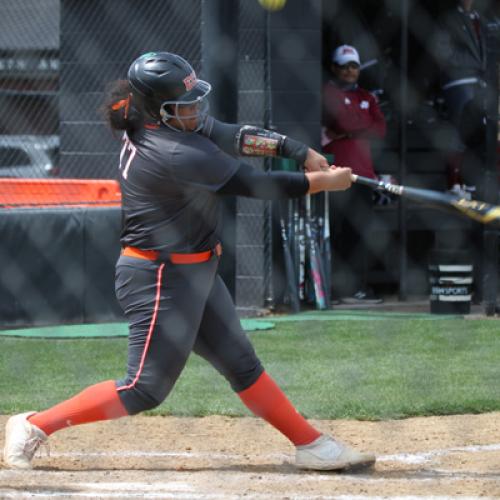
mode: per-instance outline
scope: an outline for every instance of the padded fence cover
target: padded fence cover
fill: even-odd
[[[0,272],[0,327],[14,327],[68,323],[81,323],[121,319],[121,312],[114,295],[114,267],[119,251],[120,210],[111,208],[33,209],[3,210],[0,215],[0,232],[2,239],[0,254],[2,265]]]

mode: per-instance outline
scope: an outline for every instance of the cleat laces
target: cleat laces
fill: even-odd
[[[46,455],[50,457],[50,446],[48,442],[40,437],[36,435],[26,440],[23,450],[23,453],[28,457],[30,461],[34,456],[38,449],[39,451],[38,457],[42,457],[42,453],[40,448],[41,444],[45,449]]]

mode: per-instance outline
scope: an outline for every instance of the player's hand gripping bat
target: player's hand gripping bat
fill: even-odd
[[[398,195],[417,202],[426,203],[436,208],[442,209],[468,217],[483,224],[489,224],[500,228],[500,206],[492,205],[485,202],[474,200],[468,200],[459,196],[432,190],[408,187],[379,181],[353,174],[352,179],[355,183],[366,185],[375,189]]]

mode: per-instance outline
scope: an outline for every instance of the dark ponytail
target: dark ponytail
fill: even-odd
[[[107,90],[104,104],[101,109],[108,123],[112,130],[121,130],[131,132],[142,124],[143,118],[142,104],[138,98],[133,94],[127,80],[117,80],[109,85]]]

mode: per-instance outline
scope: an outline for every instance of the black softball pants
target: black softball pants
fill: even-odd
[[[227,379],[234,391],[239,392],[251,386],[264,370],[246,334],[242,328],[231,297],[223,281],[217,273],[218,257],[214,255],[209,261],[195,264],[173,264],[169,261],[163,262],[150,261],[121,255],[116,265],[116,294],[129,324],[128,359],[127,377],[116,382],[118,393],[128,413],[132,415],[159,405],[169,394],[182,371],[192,350],[203,357]]]

